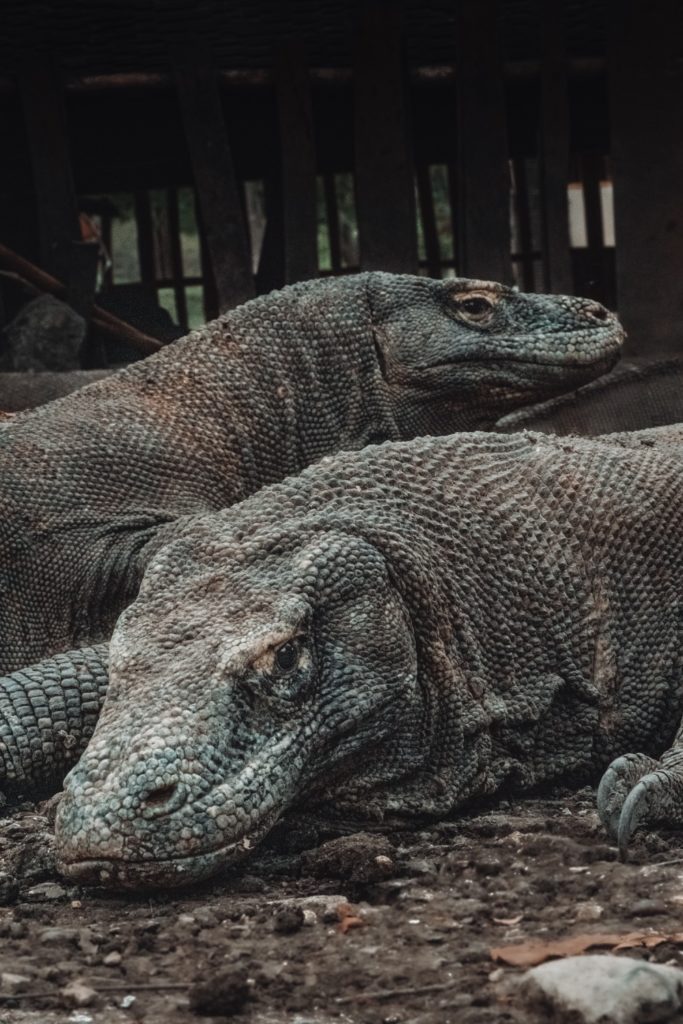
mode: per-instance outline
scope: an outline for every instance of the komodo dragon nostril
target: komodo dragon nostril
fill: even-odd
[[[187,796],[186,787],[179,783],[171,783],[152,790],[148,794],[142,801],[141,806],[143,817],[157,817],[169,814],[177,810],[186,802]]]

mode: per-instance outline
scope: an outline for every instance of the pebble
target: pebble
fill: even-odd
[[[639,917],[652,916],[660,914],[666,914],[668,910],[666,903],[651,899],[646,898],[635,901],[625,908],[627,915],[631,917]]]
[[[33,886],[27,891],[26,896],[30,901],[57,900],[67,897],[67,890],[57,882],[44,882]]]
[[[102,961],[104,965],[109,966],[118,966],[122,961],[122,956],[120,952],[115,950],[105,955]]]
[[[274,932],[282,934],[291,934],[300,930],[304,923],[305,919],[305,914],[303,909],[299,906],[285,906],[276,911],[274,917],[273,928]]]
[[[75,944],[79,936],[79,930],[75,928],[61,927],[50,927],[42,931],[39,936],[39,941],[44,944],[53,944],[60,945]]]
[[[604,913],[604,907],[594,902],[584,902],[576,904],[575,919],[581,922],[592,922],[601,919]]]
[[[31,981],[30,977],[24,975],[7,972],[2,972],[0,975],[0,990],[4,994],[10,995],[21,992],[26,990]]]

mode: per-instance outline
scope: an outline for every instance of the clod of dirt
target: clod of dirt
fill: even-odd
[[[289,934],[299,931],[305,922],[305,913],[301,906],[293,905],[289,905],[278,909],[274,916],[273,929],[276,933]]]
[[[242,1009],[249,998],[250,988],[246,973],[240,969],[227,969],[217,974],[212,975],[193,986],[189,992],[189,1001],[190,1007],[195,1013],[205,1016],[230,1016],[237,1013]]]
[[[633,1024],[641,1021],[656,1022],[667,1021],[680,1009],[683,992],[683,973],[680,969],[611,955],[590,955],[549,962],[526,972],[519,985],[519,993],[530,1009],[538,1014],[537,1020],[552,1020],[559,1024]]]
[[[358,833],[328,841],[315,850],[308,851],[302,855],[302,871],[315,877],[345,879],[356,882],[377,882],[388,878],[396,873],[394,848],[386,837],[362,833]]]

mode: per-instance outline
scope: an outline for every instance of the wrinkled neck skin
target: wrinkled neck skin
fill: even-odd
[[[221,406],[215,414],[226,419],[226,428],[236,431],[243,447],[245,471],[255,473],[254,489],[283,478],[335,451],[358,449],[371,442],[399,439],[400,434],[391,405],[391,395],[381,373],[375,351],[365,275],[334,281],[333,292],[329,281],[309,281],[252,301],[222,318],[223,329],[229,337],[227,361],[238,360],[245,376],[238,417]],[[273,425],[277,424],[278,436],[273,436]]]

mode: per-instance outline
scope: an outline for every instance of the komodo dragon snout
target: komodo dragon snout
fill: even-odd
[[[181,541],[164,550],[148,570],[139,599],[120,619],[111,644],[110,688],[98,726],[85,755],[68,776],[56,825],[61,870],[72,879],[128,887],[181,885],[202,880],[246,853],[291,805],[335,793],[335,802],[353,806],[354,793],[364,792],[414,768],[424,754],[401,737],[407,720],[414,726],[422,714],[418,698],[415,643],[406,611],[377,548],[359,538],[329,531],[307,538],[282,535],[263,548],[256,541],[239,548],[201,547]]]

